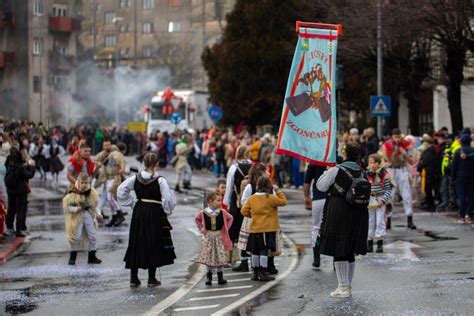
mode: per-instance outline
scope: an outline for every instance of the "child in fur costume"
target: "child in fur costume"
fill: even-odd
[[[195,260],[196,263],[205,264],[208,268],[206,285],[212,285],[212,278],[213,270],[217,268],[218,284],[221,285],[228,283],[223,277],[223,269],[227,262],[226,250],[231,251],[233,246],[229,236],[228,229],[232,225],[233,217],[229,213],[221,208],[222,199],[221,195],[215,192],[211,192],[207,196],[208,207],[201,211],[196,215],[195,220],[197,226],[203,235],[200,251],[198,256]]]
[[[65,222],[66,233],[71,249],[69,261],[69,265],[75,265],[77,252],[88,238],[89,245],[88,264],[99,264],[102,262],[96,256],[96,236],[97,220],[102,218],[97,209],[98,199],[98,193],[90,186],[90,179],[88,175],[84,173],[80,173],[73,189],[63,198],[63,206],[66,217]]]

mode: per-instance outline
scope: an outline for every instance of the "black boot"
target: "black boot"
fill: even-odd
[[[387,217],[386,228],[388,230],[392,229],[391,228],[391,217]]]
[[[179,184],[176,184],[174,191],[179,193],[183,193],[183,192],[180,188]]]
[[[275,267],[274,261],[274,257],[268,257],[268,270],[269,274],[275,275],[273,274],[278,274],[278,270]]]
[[[115,225],[117,221],[117,215],[112,215],[111,221],[107,224],[104,226],[108,227],[112,227],[115,226]]]
[[[223,276],[223,272],[221,271],[219,272],[217,272],[218,282],[219,285],[223,285],[227,284],[227,280],[225,280]]]
[[[373,240],[368,240],[367,251],[367,253],[373,253],[374,249],[373,251]]]
[[[114,225],[114,227],[119,227],[125,220],[125,218],[122,211],[120,210],[118,210],[117,213],[116,221]]]
[[[275,280],[275,277],[271,276],[268,271],[268,268],[264,268],[262,266],[259,270],[259,278],[258,276],[259,281],[261,281],[265,282]]]
[[[134,269],[133,267],[131,270],[130,287],[135,288],[139,286],[140,286],[141,283],[138,277],[138,268]]]
[[[71,265],[75,265],[75,263],[77,256],[77,251],[71,251],[70,254],[70,256],[68,264]]]
[[[387,218],[386,229],[391,229],[391,223],[392,209],[392,205],[391,203],[386,205],[386,210]]]
[[[240,265],[232,268],[232,271],[239,272],[249,272],[248,259],[242,259]]]
[[[413,220],[413,216],[407,216],[407,227],[414,230],[415,229],[417,228],[415,224],[414,226]]]
[[[259,281],[259,273],[260,267],[255,267],[254,266],[253,271],[251,278],[252,281]]]
[[[187,190],[192,190],[191,183],[187,181],[185,182],[183,182],[183,188]]]
[[[205,285],[212,285],[212,272],[210,271],[208,271],[206,277],[207,278],[206,281]]]
[[[96,251],[89,251],[88,256],[88,264],[100,264],[102,261],[96,257]]]
[[[377,241],[377,246],[376,253],[383,253],[383,241],[384,240],[380,239],[378,240]]]
[[[105,220],[110,218],[111,217],[104,214],[102,214],[102,218]]]
[[[156,268],[149,268],[148,271],[148,282],[147,286],[150,287],[155,287],[161,285],[161,282],[157,280],[155,275],[156,273]]]
[[[320,253],[319,244],[317,243],[313,248],[313,261],[312,266],[315,268],[319,268],[320,266]]]

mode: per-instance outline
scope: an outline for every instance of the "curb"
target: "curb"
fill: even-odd
[[[22,253],[27,249],[33,239],[29,236],[26,237],[17,237],[0,252],[0,266],[4,264],[11,259]]]

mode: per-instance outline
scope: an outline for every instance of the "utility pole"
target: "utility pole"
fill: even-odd
[[[377,94],[379,97],[383,95],[383,49],[382,26],[382,0],[378,0],[377,3]],[[378,115],[377,120],[377,134],[380,140],[382,138],[383,130],[384,118]]]
[[[40,15],[39,16],[39,26],[38,28],[40,45],[41,45],[40,49],[39,60],[39,74],[40,88],[39,92],[40,96],[39,112],[40,122],[43,122],[43,79],[42,64],[42,60],[44,51],[43,34],[42,30],[43,26],[44,6],[43,0],[41,0],[40,5],[42,10]]]
[[[138,32],[137,27],[137,4],[138,0],[135,0],[134,3],[134,58],[133,60],[135,67],[137,63],[137,36]]]
[[[203,51],[206,45],[206,25],[205,27],[206,19],[206,0],[202,0],[202,18],[201,16],[202,24],[202,45],[201,52]],[[202,68],[201,70],[202,72],[202,79],[201,77],[202,84],[201,88],[204,92],[205,88],[205,73]]]
[[[92,28],[93,34],[93,48],[94,56],[96,53],[96,39],[97,35],[96,26],[96,19],[97,7],[96,0],[92,0],[92,6],[93,24]]]

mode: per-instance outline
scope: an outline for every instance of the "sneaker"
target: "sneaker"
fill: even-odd
[[[331,293],[330,294],[331,297],[336,298],[346,298],[351,297],[351,288],[349,287],[342,289],[337,288],[336,290]]]
[[[15,230],[11,229],[7,229],[3,234],[5,236],[11,236],[15,234]]]

